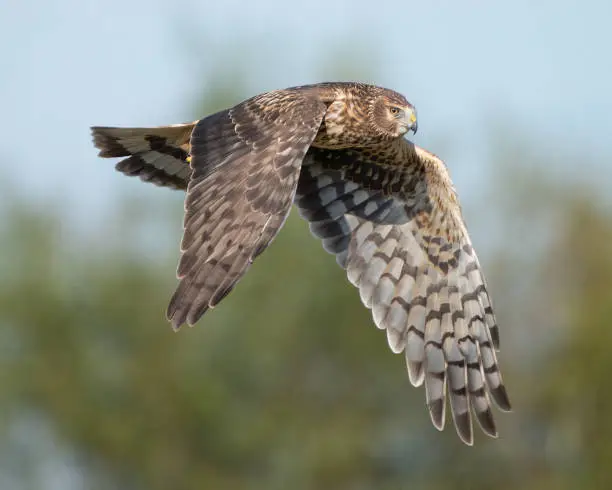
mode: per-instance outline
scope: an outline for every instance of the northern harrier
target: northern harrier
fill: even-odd
[[[452,415],[459,436],[467,445],[473,442],[471,410],[485,433],[497,437],[489,397],[505,412],[511,409],[496,359],[499,342],[498,328],[482,270],[464,224],[458,199],[444,161],[402,137],[409,131],[417,132],[416,110],[402,95],[387,89],[359,83],[323,83],[268,92],[195,122],[151,128],[92,127],[93,139],[101,157],[127,157],[116,164],[116,170],[154,184],[186,191],[184,227],[178,272],[179,283],[166,312],[175,330],[185,323],[192,325],[209,309],[217,305],[231,290],[278,233],[295,202],[302,217],[310,222],[310,230],[346,271],[349,279],[359,290],[363,304],[371,309],[376,327],[386,330],[389,346],[394,353],[405,352],[409,379],[414,386],[425,384],[427,406],[434,426],[440,430],[444,427],[447,385]]]

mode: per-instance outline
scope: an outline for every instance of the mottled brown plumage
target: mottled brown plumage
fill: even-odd
[[[184,228],[178,272],[179,283],[166,313],[175,330],[185,323],[193,325],[207,309],[216,306],[234,287],[258,255],[263,252],[281,228],[294,201],[312,231],[346,271],[349,280],[358,288],[363,304],[372,310],[375,325],[386,331],[391,351],[405,354],[409,378],[413,385],[425,384],[427,404],[433,424],[440,430],[444,426],[447,391],[456,431],[464,442],[473,444],[472,411],[484,432],[497,437],[489,397],[503,410],[511,409],[497,364],[498,330],[486,284],[466,229],[453,185],[443,161],[401,137],[409,130],[416,132],[416,111],[402,95],[387,89],[358,83],[324,83],[264,93],[193,123],[153,128],[92,128],[94,142],[102,157],[128,157],[116,164],[119,171],[165,187],[186,190]]]

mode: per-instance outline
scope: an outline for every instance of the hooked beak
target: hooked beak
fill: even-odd
[[[415,108],[412,108],[405,111],[405,122],[407,130],[412,131],[414,135],[417,133],[418,127],[417,117]]]

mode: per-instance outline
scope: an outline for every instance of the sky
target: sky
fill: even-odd
[[[420,130],[414,141],[445,158],[464,201],[478,201],[486,173],[492,171],[488,157],[494,127],[537,143],[542,149],[566,158],[571,164],[548,170],[564,176],[610,182],[612,175],[605,157],[611,155],[612,64],[610,60],[612,4],[606,0],[573,2],[556,0],[497,2],[471,1],[348,1],[312,0],[305,2],[276,1],[120,0],[0,0],[0,40],[2,59],[0,82],[0,175],[32,200],[45,204],[47,197],[58,198],[83,219],[105,209],[118,189],[136,193],[160,192],[115,173],[110,162],[98,159],[89,134],[90,125],[162,125],[200,118],[193,101],[200,99],[210,75],[219,70],[241,77],[245,98],[267,90],[337,78],[342,71],[344,53],[364,64],[351,69],[355,77],[400,91],[418,108]]]

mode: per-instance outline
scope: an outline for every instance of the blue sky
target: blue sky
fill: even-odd
[[[605,1],[538,1],[489,2],[479,1],[311,1],[306,2],[161,0],[56,0],[52,2],[1,0],[0,39],[3,54],[0,81],[0,131],[0,175],[10,175],[33,200],[56,196],[86,215],[104,208],[116,188],[144,193],[160,191],[116,175],[110,162],[97,159],[90,142],[89,125],[159,125],[200,118],[193,104],[205,87],[207,74],[221,66],[226,71],[240,73],[236,57],[219,58],[226,48],[247,56],[244,98],[260,91],[339,77],[343,51],[364,61],[363,75],[354,67],[355,76],[403,92],[419,110],[419,133],[414,141],[445,158],[465,202],[478,198],[482,176],[489,170],[487,158],[492,126],[499,125],[559,154],[588,154],[575,165],[551,170],[568,176],[590,174],[607,166],[605,156],[611,155],[612,64],[610,60],[612,3]]]

